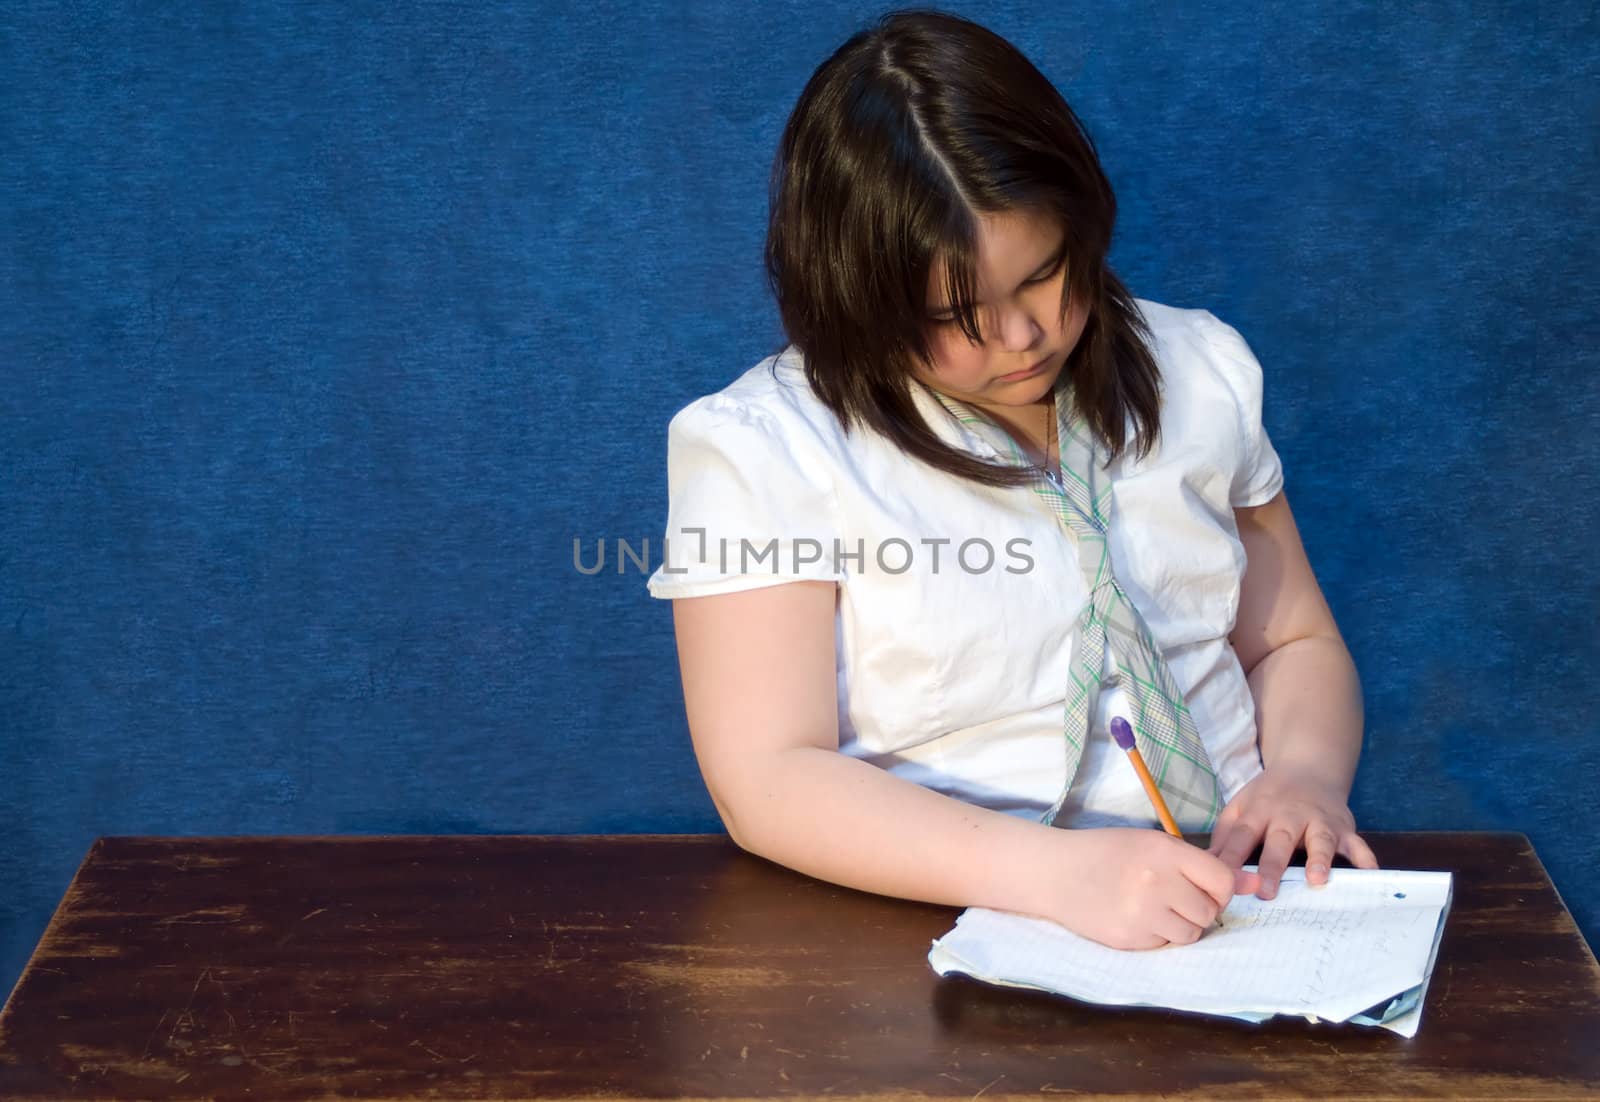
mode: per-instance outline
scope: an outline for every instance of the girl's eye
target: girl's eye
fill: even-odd
[[[930,325],[941,332],[959,327],[959,319],[953,316],[948,317],[938,317],[929,319]],[[971,342],[972,338],[966,338]]]
[[[1051,280],[1060,272],[1066,259],[1062,256],[1051,269],[1032,279],[1025,281],[1026,286],[1042,284]],[[958,320],[954,315],[949,316],[928,317],[929,324],[942,327],[956,324]]]
[[[1034,279],[1027,281],[1030,284],[1037,284],[1049,281],[1061,270],[1062,261],[1059,261],[1048,271],[1039,276]]]

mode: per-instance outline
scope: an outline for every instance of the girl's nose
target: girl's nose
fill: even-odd
[[[1027,309],[1017,305],[997,307],[996,328],[1000,347],[1007,352],[1023,352],[1036,345],[1044,331]]]

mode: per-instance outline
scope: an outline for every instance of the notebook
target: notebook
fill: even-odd
[[[933,942],[928,961],[940,976],[957,972],[988,983],[1041,990],[1096,1004],[1156,1007],[1260,1022],[1277,1015],[1298,1015],[1309,1020],[1382,1027],[1407,1037],[1415,1036],[1452,896],[1450,872],[1334,869],[1322,888],[1306,884],[1303,869],[1286,869],[1277,897],[1266,902],[1251,895],[1236,896],[1222,912],[1221,923],[1192,944],[1136,951],[1111,949],[1041,918],[976,907],[963,911],[953,929]]]

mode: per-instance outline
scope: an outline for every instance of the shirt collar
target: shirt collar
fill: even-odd
[[[974,408],[944,395],[914,378],[910,385],[914,401],[925,424],[942,440],[958,449],[987,459],[998,460],[1006,453],[1004,443],[995,437],[998,427]]]
[[[1018,465],[1016,445],[1007,432],[977,407],[942,394],[914,378],[911,382],[913,398],[924,421],[937,436],[961,450],[1010,465]],[[1058,413],[1066,393],[1066,372],[1061,372],[1054,387]]]

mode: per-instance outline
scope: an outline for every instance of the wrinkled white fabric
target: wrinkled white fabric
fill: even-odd
[[[840,751],[965,801],[1031,819],[1048,812],[1066,779],[1063,722],[1074,621],[1088,597],[1071,539],[1031,488],[986,488],[914,461],[870,429],[846,433],[805,384],[799,351],[792,346],[678,412],[669,424],[667,553],[648,581],[650,595],[665,599],[703,596],[807,579],[837,582],[836,640]],[[1267,503],[1282,488],[1282,466],[1261,424],[1262,368],[1238,332],[1209,313],[1135,300],[1152,331],[1164,391],[1159,444],[1143,461],[1126,454],[1111,465],[1112,507],[1108,535],[1116,578],[1144,618],[1184,694],[1228,800],[1260,771],[1253,700],[1227,636],[1234,626],[1245,560],[1232,509]],[[1155,817],[1133,770],[1108,737],[1109,718],[1126,710],[1126,695],[1114,685],[1101,692],[1082,761],[1056,825],[1154,825]],[[999,458],[982,433],[953,419],[932,395],[913,387],[923,419],[948,443],[989,459]]]

